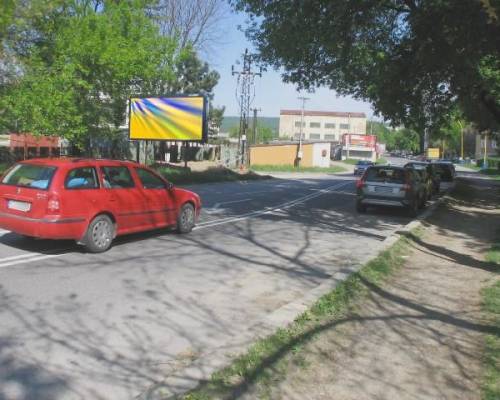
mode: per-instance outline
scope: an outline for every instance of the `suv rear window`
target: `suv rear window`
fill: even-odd
[[[404,171],[400,169],[382,168],[368,168],[366,176],[366,181],[377,182],[397,183],[401,183],[401,184],[405,183],[405,175]]]
[[[44,190],[48,189],[55,172],[56,167],[31,164],[17,164],[5,176],[2,181],[3,184],[24,187],[36,188]]]

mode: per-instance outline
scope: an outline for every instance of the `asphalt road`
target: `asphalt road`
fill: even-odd
[[[197,228],[188,236],[163,231],[118,238],[110,251],[100,255],[88,254],[71,242],[29,241],[9,232],[0,232],[0,400],[16,400],[131,399],[168,376],[182,375],[182,371],[194,361],[225,353],[268,314],[313,289],[339,271],[349,271],[377,252],[383,239],[410,220],[400,211],[380,210],[359,216],[354,210],[354,181],[352,176],[304,175],[293,178],[251,182],[210,184],[189,187],[201,194],[204,209]]]

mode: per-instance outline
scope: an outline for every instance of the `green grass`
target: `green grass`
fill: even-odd
[[[347,170],[344,168],[339,166],[335,166],[326,168],[316,167],[296,167],[292,165],[255,165],[250,168],[255,171],[276,172],[301,172],[324,173],[333,173],[344,172]]]
[[[490,334],[486,336],[483,363],[484,372],[482,384],[482,400],[496,400],[500,399],[500,280],[497,280],[495,284],[482,290],[482,306],[483,310],[493,326],[498,329],[498,334]],[[495,243],[485,255],[487,261],[500,266],[500,243]]]
[[[285,376],[288,363],[306,367],[303,349],[304,345],[320,333],[334,326],[335,322],[342,318],[353,304],[361,300],[371,291],[365,282],[377,285],[384,281],[391,274],[404,265],[404,256],[409,253],[409,239],[403,237],[390,248],[368,263],[359,271],[353,274],[337,286],[334,290],[322,297],[308,310],[302,314],[286,328],[280,329],[270,336],[259,340],[244,354],[236,359],[227,367],[213,374],[211,379],[181,398],[185,400],[206,400],[216,398],[232,398],[232,394],[237,393],[239,389],[255,385],[258,389],[261,398],[271,398],[271,389]],[[412,234],[418,235],[418,231]]]
[[[487,252],[486,256],[486,260],[493,263],[500,265],[500,243],[492,246],[492,248]]]
[[[482,169],[476,165],[472,164],[463,164],[464,167],[477,171],[481,174],[489,176],[493,178],[493,179],[500,180],[500,171],[497,169],[490,168],[486,169]]]
[[[387,162],[388,161],[384,158],[382,157],[376,160],[376,164],[386,164]]]
[[[204,171],[191,171],[188,169],[162,167],[158,167],[157,171],[169,181],[175,184],[209,183],[212,182],[237,181],[243,181],[254,180],[267,179],[271,178],[268,176],[256,174],[252,172],[242,173],[238,173],[226,168],[218,168],[216,167],[208,169]]]
[[[496,400],[500,399],[500,335],[490,334],[485,337],[485,351],[483,359],[484,373],[482,385],[482,400]],[[490,317],[495,327],[500,331],[500,279],[492,286],[487,288],[482,291],[483,305],[483,309]]]

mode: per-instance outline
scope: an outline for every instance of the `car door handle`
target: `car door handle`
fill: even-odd
[[[117,201],[117,197],[113,196],[109,198],[110,203],[111,202],[113,202]]]

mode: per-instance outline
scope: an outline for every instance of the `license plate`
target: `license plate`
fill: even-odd
[[[30,210],[31,208],[31,203],[27,202],[23,202],[14,200],[9,200],[7,206],[10,209],[26,212]]]

